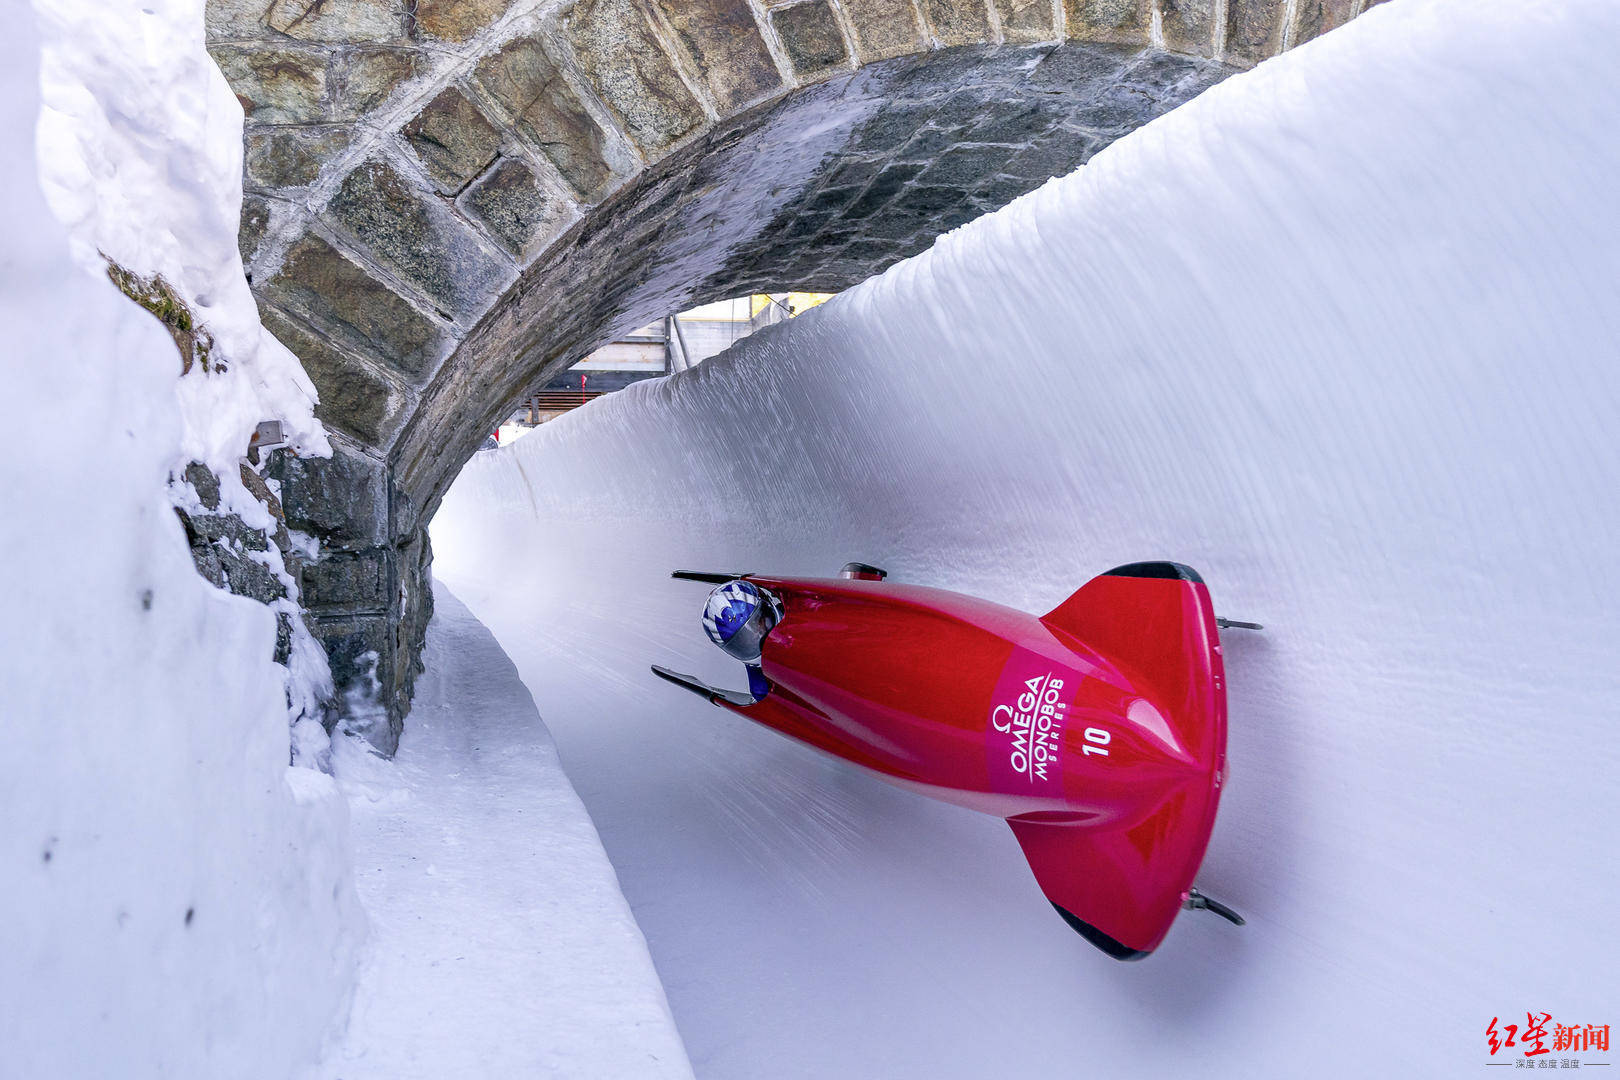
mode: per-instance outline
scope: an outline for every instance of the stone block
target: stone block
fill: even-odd
[[[847,157],[837,162],[836,167],[823,175],[822,186],[828,189],[838,188],[863,187],[884,168],[886,161],[881,159]]]
[[[925,217],[943,213],[961,204],[966,198],[966,192],[960,187],[917,183],[905,187],[895,201],[893,208]]]
[[[1189,56],[1153,49],[1133,59],[1125,68],[1121,76],[1121,82],[1131,87],[1142,89],[1156,96],[1165,96],[1195,72],[1210,65],[1206,62]]]
[[[238,242],[239,252],[244,264],[249,263],[264,235],[270,219],[270,203],[258,195],[246,194],[243,198],[239,223]]]
[[[962,131],[958,129],[937,127],[929,125],[918,132],[893,154],[896,161],[929,163],[945,151],[963,140]]]
[[[1226,56],[1247,65],[1276,54],[1281,49],[1284,26],[1284,4],[1276,0],[1228,0],[1226,38],[1224,47]],[[1303,6],[1311,6],[1316,0],[1304,0]]]
[[[396,635],[399,647],[396,651],[396,698],[401,712],[408,708],[416,677],[426,669],[422,661],[427,627],[431,620],[434,608],[431,573],[432,552],[427,529],[416,530],[409,541],[401,546],[396,563],[396,575],[400,584],[401,602]]]
[[[891,164],[883,169],[854,203],[846,211],[843,217],[851,219],[865,218],[874,214],[883,206],[908,182],[923,172],[923,166],[918,164]]]
[[[781,88],[781,76],[770,55],[747,0],[654,0],[669,22],[723,115]]]
[[[353,121],[367,115],[383,103],[398,85],[418,74],[424,66],[424,55],[420,50],[401,48],[364,48],[344,51],[333,58],[330,79],[332,119],[342,121]]]
[[[985,211],[974,203],[964,200],[955,206],[942,213],[935,221],[935,227],[942,233],[958,227],[982,216]]]
[[[370,349],[408,375],[422,375],[438,354],[441,337],[435,325],[405,300],[315,234],[306,234],[290,248],[281,270],[264,288],[269,298],[293,310],[315,315],[318,321],[334,324],[341,331],[347,331],[363,349]]]
[[[1093,132],[1116,136],[1133,129],[1164,111],[1161,95],[1143,87],[1124,85],[1117,85],[1106,89],[1083,101],[1070,115],[1070,122]]]
[[[1354,0],[1298,0],[1291,44],[1297,45],[1348,22],[1355,13]],[[1246,32],[1243,42],[1244,48],[1234,47],[1233,36],[1238,31],[1237,19],[1239,10],[1250,12],[1249,17],[1258,24],[1268,7],[1275,10],[1269,13],[1280,26],[1282,5],[1273,0],[1231,0],[1234,8],[1233,17],[1234,30],[1229,33],[1229,51],[1246,61],[1256,62],[1280,51],[1280,28],[1276,39],[1269,35],[1261,41],[1258,25]],[[1370,7],[1381,0],[1372,0],[1365,6]]]
[[[392,541],[395,546],[406,545],[413,542],[413,537],[424,540],[427,535],[425,529],[418,531],[419,522],[419,512],[410,493],[395,483],[391,487],[393,536]],[[405,570],[401,567],[401,574]]]
[[[1083,164],[1104,145],[1101,139],[1068,130],[1060,130],[1015,153],[1002,170],[1008,174],[1023,177],[1040,182],[1069,173]]]
[[[895,253],[899,245],[892,242],[872,239],[864,239],[850,243],[844,250],[842,256],[846,264],[852,263],[857,264],[856,272],[862,278],[877,274],[897,260]]]
[[[927,124],[939,107],[935,102],[929,101],[915,104],[895,104],[881,109],[865,122],[849,141],[849,149],[855,153],[873,155],[887,154],[903,145]]]
[[[407,41],[404,6],[396,0],[344,0],[339,4],[328,0],[273,0],[264,21],[273,30],[299,40],[337,44],[378,43],[403,43]]]
[[[988,94],[981,88],[963,88],[951,90],[944,100],[940,102],[930,118],[930,126],[962,134],[970,127],[976,125],[1005,103],[1017,100],[1016,95],[1003,96],[992,92]]]
[[[267,552],[269,548],[269,542],[262,531],[249,527],[235,513],[196,513],[182,516],[190,541],[220,542],[229,547],[245,551]]]
[[[384,554],[378,550],[358,553],[336,553],[325,556],[304,566],[301,575],[301,592],[305,604],[313,608],[385,608],[387,604],[387,574]]]
[[[389,533],[387,466],[381,461],[334,444],[332,458],[300,457],[285,450],[272,451],[264,475],[279,481],[283,509],[288,527],[317,537],[325,549],[360,550],[386,545]]]
[[[268,37],[265,19],[268,0],[207,0],[205,7],[205,30],[207,40],[211,43],[217,41],[235,41]]]
[[[1238,68],[1217,61],[1159,51],[1149,51],[1142,54],[1127,67],[1116,89],[1124,94],[1149,101],[1151,111],[1136,122],[1144,122],[1189,99],[1235,72]]]
[[[1133,47],[1114,44],[1085,44],[1069,41],[1047,53],[1027,80],[1030,89],[1060,98],[1064,103],[1082,100],[1117,80],[1140,50]]]
[[[503,161],[471,189],[465,199],[466,208],[487,226],[491,232],[515,256],[521,258],[531,241],[538,236],[550,233],[562,219],[567,208],[544,190],[528,167],[518,160],[509,158]]]
[[[982,146],[971,145],[955,147],[943,154],[919,176],[919,182],[925,184],[943,185],[964,189],[971,188],[987,177],[1002,170],[1014,152],[1007,147],[990,145]]]
[[[483,249],[466,226],[440,204],[429,202],[385,161],[372,158],[347,175],[327,206],[326,216],[359,241],[376,259],[418,288],[440,307],[464,317],[480,312],[500,289],[509,270]]]
[[[994,0],[1005,40],[1014,43],[1033,43],[1051,41],[1057,36],[1054,9],[1051,0]]]
[[[282,581],[265,566],[225,544],[215,543],[214,547],[225,579],[225,588],[233,594],[250,598],[264,604],[269,604],[286,597],[286,589]]]
[[[293,618],[287,611],[277,611],[276,616],[277,634],[276,643],[273,653],[273,662],[287,667],[291,658],[293,635]]]
[[[1058,126],[1066,117],[1066,102],[1037,96],[1027,100],[1007,99],[989,106],[975,123],[963,133],[962,141],[977,143],[1002,143],[1021,146],[1041,138]]]
[[[968,90],[1004,92],[1026,81],[1031,65],[1036,65],[1051,49],[1032,49],[1017,46],[1007,47],[991,44],[972,44],[936,50],[905,65],[894,65],[886,94],[891,100],[930,99],[948,103],[957,92]]]
[[[993,40],[986,0],[922,0],[921,7],[937,39],[945,46],[985,43]]]
[[[909,0],[845,0],[843,8],[852,28],[857,54],[862,63],[869,63],[919,51],[924,47],[916,10]]]
[[[513,0],[418,0],[415,17],[419,32],[438,39],[453,42],[464,42],[501,17],[513,4]]]
[[[1064,0],[1068,38],[1086,41],[1146,44],[1150,35],[1151,17],[1148,0]]]
[[[191,484],[204,508],[211,511],[218,508],[221,494],[220,479],[202,462],[194,461],[187,464],[183,473],[185,480]]]
[[[770,13],[772,26],[783,45],[796,76],[802,80],[844,64],[848,54],[839,26],[830,6],[825,0],[808,1],[774,9]]]
[[[903,193],[892,200],[882,213],[867,219],[862,235],[863,240],[901,241],[910,238],[929,224],[928,217],[903,207],[905,200],[904,192],[910,189],[903,189]]]
[[[615,177],[604,156],[605,135],[536,38],[525,38],[516,40],[480,63],[475,74],[482,87],[507,111],[518,131],[548,158],[573,190],[587,202],[599,201]]]
[[[803,204],[803,212],[808,213],[837,212],[848,206],[860,192],[864,183],[864,179],[859,186],[825,188],[818,191]]]
[[[1161,26],[1165,47],[1175,52],[1204,56],[1212,55],[1215,23],[1214,18],[1214,0],[1157,0],[1161,18]]]
[[[374,447],[384,447],[398,427],[400,409],[405,402],[403,396],[380,374],[364,361],[337,348],[331,340],[308,329],[268,305],[261,306],[261,319],[266,328],[296,355],[315,386],[320,398],[314,413],[321,421]]]
[[[305,186],[315,181],[322,166],[346,149],[353,134],[347,127],[315,127],[276,127],[249,132],[246,138],[245,157],[246,180],[249,186],[269,190]]]
[[[980,201],[999,208],[1040,186],[1044,181],[1030,178],[1008,175],[998,175],[988,179],[979,185],[973,193]]]
[[[217,45],[209,50],[243,108],[245,119],[253,124],[301,124],[324,120],[327,57],[323,51],[304,47],[273,47]]]
[[[641,10],[630,0],[580,0],[565,18],[566,26],[575,55],[599,96],[624,127],[631,140],[647,154],[657,156],[672,143],[703,125],[705,117],[701,107],[688,89]]]
[[[453,87],[442,92],[403,126],[402,134],[440,190],[451,195],[458,193],[496,158],[501,146],[501,134],[463,93]]]
[[[228,582],[218,549],[210,543],[202,542],[191,546],[190,550],[194,565],[201,576],[216,588],[228,591]],[[177,509],[176,513],[185,521],[185,514]]]
[[[780,242],[795,243],[815,234],[833,220],[836,215],[831,213],[805,214],[792,219],[776,234]]]

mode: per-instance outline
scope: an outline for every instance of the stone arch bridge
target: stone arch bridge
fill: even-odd
[[[242,252],[266,325],[300,357],[322,396],[318,413],[334,435],[334,460],[274,459],[289,522],[322,540],[322,556],[299,569],[310,626],[329,651],[340,687],[376,698],[369,738],[391,752],[408,708],[430,604],[426,524],[448,484],[495,423],[534,386],[604,341],[674,310],[742,293],[791,288],[838,291],[929,245],[935,237],[1079,165],[1111,141],[1234,72],[1349,20],[1372,0],[208,0],[208,43],[247,115]]]

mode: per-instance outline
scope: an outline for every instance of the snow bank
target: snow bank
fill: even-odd
[[[139,5],[93,0],[33,0],[43,39],[41,77],[44,107],[37,127],[42,185],[50,207],[67,226],[73,255],[90,273],[103,274],[107,258],[140,275],[162,274],[212,334],[224,374],[182,381],[180,463],[203,460],[229,484],[256,424],[280,418],[289,442],[298,452],[326,456],[331,448],[313,410],[317,393],[296,358],[261,325],[237,247],[243,153],[242,108],[204,46],[204,0],[144,0]]]
[[[1217,88],[1114,145],[1081,170],[946,238],[929,253],[686,374],[616,393],[468,465],[433,524],[437,567],[513,654],[597,823],[651,947],[698,1072],[709,1077],[1072,1075],[1078,1061],[1102,1075],[1474,1074],[1488,1058],[1486,1024],[1534,1009],[1564,1023],[1609,1023],[1620,932],[1604,912],[1616,891],[1620,564],[1610,550],[1616,527],[1620,234],[1619,77],[1612,61],[1620,10],[1608,0],[1536,5],[1401,0]],[[949,586],[1043,611],[1109,565],[1163,556],[1199,567],[1222,614],[1266,622],[1265,634],[1229,638],[1232,779],[1199,884],[1250,917],[1245,929],[1189,914],[1150,960],[1126,967],[1102,958],[1051,916],[1003,825],[896,791],[652,680],[650,660],[735,684],[737,674],[699,632],[701,587],[667,580],[670,567],[829,573],[851,558],[888,566],[896,579]]]
[[[247,438],[239,425],[262,406],[301,415],[269,370],[233,339],[234,319],[216,316],[215,327],[238,360],[232,380],[192,380],[177,389],[176,345],[156,321],[117,292],[95,261],[69,256],[70,238],[42,195],[34,135],[40,109],[39,38],[26,10],[10,21],[0,53],[0,121],[11,152],[0,166],[0,298],[5,384],[0,399],[0,585],[7,615],[0,625],[0,1017],[0,1076],[283,1077],[315,1054],[351,983],[360,917],[348,862],[346,809],[329,776],[289,767],[284,672],[272,663],[276,621],[270,608],[212,589],[194,568],[166,486],[176,465],[231,444],[228,477]],[[179,185],[180,213],[219,213],[206,193],[185,194],[186,156],[159,153],[158,105],[140,102],[136,86],[124,112],[108,116],[95,196],[80,207],[103,223],[120,217],[103,200],[114,189],[164,198],[163,180]],[[202,245],[210,225],[172,236],[179,255],[199,259],[190,287],[204,307],[230,293],[209,291],[222,254]],[[95,54],[107,80],[173,44],[156,33]],[[120,209],[151,221],[169,220],[142,197]],[[59,173],[66,151],[46,131],[46,168]],[[108,23],[157,16],[148,8],[101,12]],[[183,120],[195,103],[180,94],[163,104]],[[113,183],[133,173],[150,178],[149,189]],[[137,130],[153,141],[122,145]],[[87,30],[86,49],[104,39]]]
[[[439,586],[427,638],[426,665],[409,723],[392,763],[366,753],[358,739],[338,741],[338,776],[352,800],[359,890],[374,926],[348,1030],[313,1077],[347,1080],[468,1077],[689,1078],[692,1074],[650,958],[590,820],[559,764],[555,748],[516,670],[489,633],[454,596]]]
[[[279,419],[288,447],[304,455],[328,456],[331,446],[313,411],[317,393],[296,357],[262,326],[238,251],[243,144],[241,107],[204,45],[204,0],[164,0],[136,5],[93,0],[34,0],[43,39],[41,74],[43,104],[37,130],[41,183],[52,211],[67,227],[71,253],[89,273],[104,274],[109,261],[144,284],[157,277],[170,288],[210,347],[211,359],[172,384],[182,419],[169,470],[177,477],[190,462],[203,462],[219,480],[221,512],[240,518],[249,527],[275,533],[273,514],[242,482],[238,467],[259,422]],[[277,547],[271,544],[262,559],[288,595],[272,604],[291,628],[292,650],[286,673],[289,721],[299,728],[293,742],[301,760],[324,761],[328,743],[319,721],[334,693],[326,655],[302,623],[296,582]],[[195,491],[176,483],[175,504],[194,516],[200,509]]]

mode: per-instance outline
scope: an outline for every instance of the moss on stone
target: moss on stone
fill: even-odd
[[[192,312],[169,283],[160,275],[144,277],[125,268],[108,258],[108,277],[126,296],[159,319],[169,331],[182,357],[182,374],[190,373],[194,365],[199,365],[204,373],[224,373],[224,363],[213,355],[214,342],[211,333],[197,322]]]

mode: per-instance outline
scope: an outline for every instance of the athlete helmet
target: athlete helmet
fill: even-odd
[[[737,579],[716,587],[711,593],[706,603],[703,616],[704,628],[711,640],[730,655],[746,663],[755,663],[760,660],[763,640],[780,618],[780,606],[776,599],[747,580]]]

